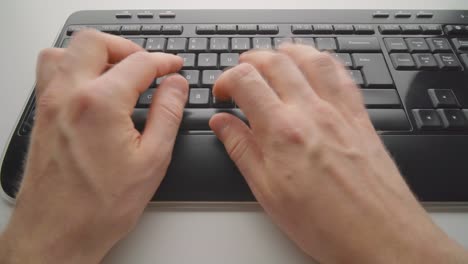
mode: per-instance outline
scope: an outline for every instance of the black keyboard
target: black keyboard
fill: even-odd
[[[55,47],[67,47],[73,34],[85,28],[92,28],[129,39],[150,52],[163,52],[176,54],[184,59],[184,65],[180,73],[190,84],[190,91],[173,159],[166,178],[154,199],[168,201],[252,201],[253,197],[239,173],[230,161],[208,127],[208,119],[217,112],[229,112],[247,121],[241,110],[231,101],[220,101],[212,96],[211,88],[224,69],[237,65],[240,53],[253,49],[275,49],[283,43],[298,43],[311,46],[336,56],[347,68],[350,75],[360,87],[372,122],[412,188],[422,201],[459,203],[468,201],[468,132],[468,11],[439,10],[435,11],[399,10],[181,10],[172,11],[137,10],[133,11],[81,11],[70,16],[55,43]],[[14,197],[14,185],[19,179],[28,139],[34,120],[34,92],[26,106],[11,141],[3,163],[1,178],[2,187],[8,195]],[[155,80],[139,98],[132,117],[137,129],[141,130],[144,126],[153,93],[164,77]]]

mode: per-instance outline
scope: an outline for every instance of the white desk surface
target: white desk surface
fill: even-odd
[[[370,0],[294,0],[290,1],[278,0],[234,0],[230,1],[200,0],[159,1],[155,0],[77,0],[73,1],[57,0],[6,0],[0,2],[0,30],[2,37],[0,44],[0,78],[1,82],[0,109],[0,152],[4,148],[16,120],[34,82],[35,60],[39,51],[51,45],[62,25],[71,13],[78,10],[93,9],[225,9],[233,8],[270,9],[346,9],[382,9],[386,8],[401,9],[468,9],[468,0],[390,0],[386,1]],[[151,263],[178,264],[182,263],[225,264],[251,263],[260,264],[292,264],[313,263],[305,256],[272,224],[258,206],[214,209],[207,208],[189,209],[180,207],[170,208],[153,207],[147,209],[140,223],[131,235],[112,250],[104,263]],[[432,210],[431,215],[436,222],[454,238],[468,248],[468,211],[439,211]],[[13,207],[1,198],[0,203],[0,230],[6,223]]]

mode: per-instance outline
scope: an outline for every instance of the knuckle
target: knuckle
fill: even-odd
[[[284,64],[290,62],[291,59],[286,55],[281,53],[276,52],[276,53],[271,52],[271,54],[267,60],[265,66],[277,65]]]
[[[46,63],[55,58],[55,56],[58,51],[58,49],[54,48],[48,48],[41,50],[38,56],[37,62],[38,60],[38,65],[40,65],[44,63]]]
[[[324,131],[335,132],[340,122],[340,120],[338,117],[337,111],[330,104],[322,102],[315,105],[314,110],[314,114],[316,117],[316,121],[321,130]]]
[[[37,105],[38,112],[37,114],[38,118],[43,117],[49,120],[56,116],[58,114],[59,110],[59,106],[57,102],[54,97],[54,94],[48,91],[46,91],[40,96],[42,97],[38,98]]]
[[[296,120],[286,117],[283,118],[279,115],[275,126],[277,130],[276,132],[280,139],[283,144],[292,145],[302,145],[306,143],[308,139],[307,136],[307,131],[305,127],[297,124],[301,123]]]
[[[233,161],[238,162],[242,159],[247,151],[249,145],[246,138],[241,136],[235,136],[231,141],[227,150],[227,151],[229,155],[232,159]]]
[[[154,63],[153,57],[148,52],[144,51],[138,51],[130,55],[132,59],[133,60],[139,62],[150,63]]]
[[[336,65],[334,60],[331,56],[331,55],[321,52],[322,53],[317,53],[312,55],[309,57],[309,61],[310,65],[319,69],[328,70],[335,68]]]
[[[77,91],[71,96],[70,97],[70,105],[72,113],[72,120],[74,120],[80,116],[84,113],[89,111],[98,104],[98,97],[97,92],[92,89],[81,89]]]
[[[167,122],[171,125],[179,125],[183,117],[183,108],[180,104],[173,100],[167,100],[161,104],[161,110],[163,115]]]
[[[229,75],[231,83],[237,83],[248,84],[257,83],[259,82],[261,77],[254,66],[248,63],[242,63],[236,67],[231,70],[231,74]]]
[[[313,65],[315,65],[319,68],[329,69],[330,68],[334,68],[335,66],[335,61],[331,55],[323,52],[321,52],[316,54],[312,61]]]

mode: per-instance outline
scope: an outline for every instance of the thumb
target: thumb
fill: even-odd
[[[253,192],[256,193],[255,189],[259,188],[260,181],[257,179],[261,176],[258,174],[260,165],[261,167],[263,163],[261,152],[256,142],[253,134],[249,127],[242,121],[238,118],[228,113],[218,113],[212,117],[209,123],[210,126],[218,138],[224,145],[227,152],[230,157],[234,162],[246,180]]]

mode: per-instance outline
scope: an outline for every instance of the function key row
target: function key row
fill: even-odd
[[[212,24],[208,24],[204,25],[196,25],[196,34],[202,35],[225,34],[272,34],[274,35],[279,33],[279,29],[278,25],[272,24],[262,24],[258,25],[254,24],[242,24],[238,25],[234,24],[222,24],[218,25]]]
[[[296,24],[291,26],[291,32],[294,34],[354,34],[371,35],[375,33],[374,25],[368,25],[362,24],[358,25],[344,24],[339,25],[323,24],[317,24],[313,25],[309,24]]]
[[[147,24],[143,25],[133,24],[128,25],[75,25],[67,27],[67,35],[71,35],[76,32],[87,28],[91,28],[102,32],[117,35],[155,35],[159,34],[172,35],[181,35],[183,32],[183,26],[174,24],[166,24],[162,25],[158,24]]]
[[[434,35],[438,35],[442,34],[442,30],[440,25],[428,25],[406,24],[402,25],[392,24],[384,24],[386,25],[381,25],[379,26],[379,30],[381,34],[419,34]]]
[[[444,27],[444,31],[445,31],[447,35],[468,35],[468,25],[447,25]]]

